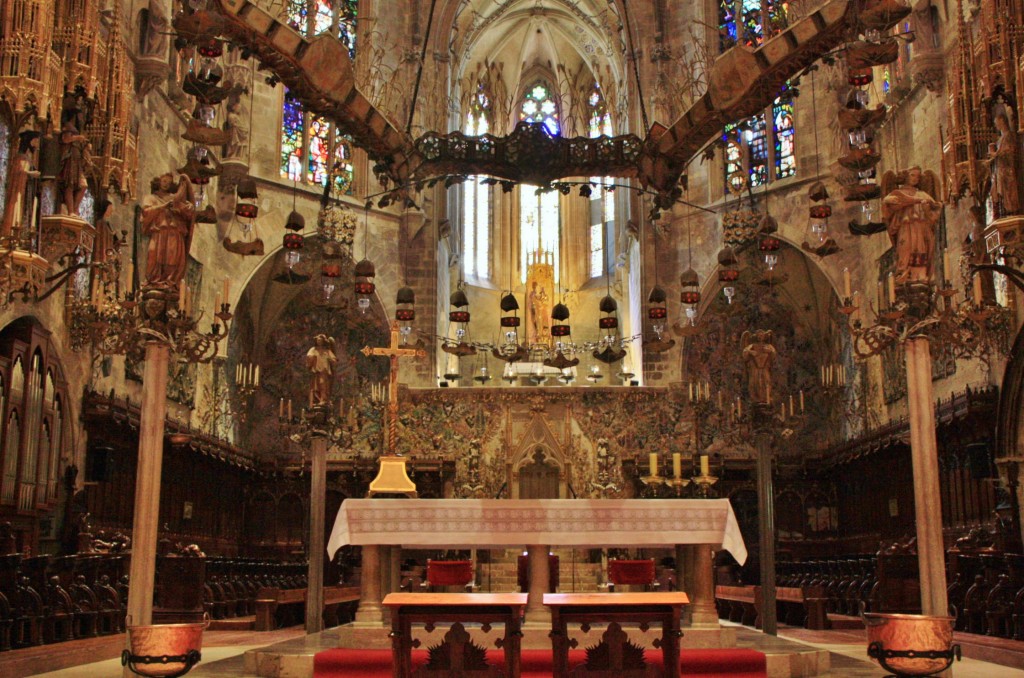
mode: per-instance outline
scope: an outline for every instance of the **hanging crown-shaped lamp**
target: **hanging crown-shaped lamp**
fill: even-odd
[[[521,319],[518,315],[518,311],[520,307],[518,302],[513,293],[509,292],[501,298],[499,306],[502,313],[500,320],[500,326],[505,330],[518,328],[521,324]]]
[[[556,338],[569,337],[571,333],[571,327],[568,322],[570,315],[568,307],[563,303],[559,301],[552,309],[551,315],[553,322],[551,328],[551,335]]]
[[[354,273],[354,289],[357,299],[357,306],[363,314],[370,307],[370,298],[373,294],[375,290],[375,285],[373,281],[375,277],[375,265],[366,258],[355,264]]]
[[[681,288],[680,299],[681,303],[693,306],[699,304],[701,299],[700,288],[700,280],[696,271],[689,267],[680,277],[680,284]]]
[[[410,322],[415,319],[415,312],[414,308],[415,300],[415,294],[411,287],[406,286],[399,289],[396,295],[396,307],[395,318],[400,322]]]
[[[285,225],[285,229],[290,232],[285,233],[283,239],[283,247],[285,251],[285,262],[288,269],[291,270],[301,261],[301,254],[304,247],[304,238],[300,232],[304,229],[304,218],[297,211],[293,210],[287,217]]]
[[[245,177],[239,181],[236,190],[236,196],[235,215],[241,219],[247,219],[254,220],[258,215],[259,208],[257,203],[258,195],[256,184],[254,180],[250,177]]]
[[[735,282],[739,278],[738,260],[732,247],[727,245],[717,255],[719,265],[718,278],[720,282],[727,283]]]
[[[449,321],[465,326],[470,320],[470,313],[468,309],[469,303],[467,296],[460,284],[459,288],[450,295],[450,304],[452,308],[449,313]]]
[[[607,295],[600,300],[599,309],[602,315],[599,319],[598,324],[600,329],[610,330],[618,328],[617,310],[617,303],[613,297]]]
[[[666,305],[667,295],[664,289],[656,284],[652,289],[648,297],[648,318],[653,321],[663,321],[667,318],[668,314]]]

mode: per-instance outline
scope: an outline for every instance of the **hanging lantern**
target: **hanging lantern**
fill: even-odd
[[[509,292],[500,299],[500,309],[503,315],[500,320],[500,326],[503,328],[519,328],[521,321],[517,314],[520,307],[513,293]]]
[[[214,38],[211,38],[200,43],[197,47],[199,54],[205,57],[215,58],[221,56],[223,53],[223,47],[220,41]]]
[[[285,233],[283,240],[283,247],[285,251],[285,262],[290,272],[301,260],[301,253],[304,247],[304,238],[301,234],[295,233]]]
[[[870,84],[873,80],[873,75],[872,68],[869,67],[865,68],[850,68],[848,72],[848,82],[851,86],[860,87]]]
[[[415,293],[411,288],[406,286],[399,289],[396,296],[396,306],[395,319],[401,322],[411,322],[415,317],[414,302],[415,304]]]
[[[599,329],[614,329],[618,328],[617,311],[617,303],[611,295],[607,295],[599,302],[599,309],[603,316],[599,318]]]
[[[367,259],[363,259],[355,265],[354,272],[354,289],[357,299],[357,305],[361,313],[365,313],[370,305],[370,296],[374,294],[375,288],[373,280],[375,276],[375,265]]]
[[[321,266],[321,288],[323,292],[323,297],[325,301],[330,301],[337,287],[342,271],[342,260],[340,256],[325,256],[322,261]]]
[[[700,303],[701,297],[699,276],[692,268],[688,268],[680,277],[680,283],[681,289],[680,300],[682,303],[694,306]]]
[[[305,227],[304,218],[301,214],[294,210],[287,216],[285,227],[286,229],[297,232],[303,231]]]
[[[464,291],[461,287],[451,294],[450,299],[450,304],[453,308],[449,314],[449,321],[460,324],[467,324],[470,320],[470,313],[468,309],[469,302],[467,296]]]
[[[667,310],[666,305],[667,295],[664,289],[657,285],[651,290],[648,299],[648,318],[653,321],[665,320],[667,317]]]
[[[255,219],[258,215],[259,208],[257,202],[258,195],[255,181],[250,177],[245,177],[240,180],[236,190],[237,199],[235,209],[235,215],[240,218],[245,219]]]
[[[571,335],[571,327],[568,322],[570,315],[568,307],[563,303],[560,302],[553,307],[551,315],[553,322],[551,328],[551,333],[552,337],[566,337]]]
[[[719,266],[718,277],[719,281],[727,283],[736,281],[739,277],[738,260],[732,247],[726,245],[718,254],[718,260]]]

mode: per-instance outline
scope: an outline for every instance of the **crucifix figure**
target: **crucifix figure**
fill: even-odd
[[[407,356],[426,357],[426,352],[420,348],[401,347],[400,338],[400,333],[397,321],[393,321],[390,330],[391,336],[390,345],[386,347],[372,347],[368,345],[363,348],[361,352],[367,356],[385,356],[390,357],[388,417],[387,453],[396,454],[396,444],[398,405],[398,358]]]

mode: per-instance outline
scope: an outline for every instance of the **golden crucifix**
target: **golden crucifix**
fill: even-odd
[[[390,330],[391,338],[389,347],[372,347],[368,345],[362,349],[362,353],[367,356],[386,356],[390,358],[389,386],[388,419],[387,453],[396,454],[396,443],[398,408],[398,358],[407,356],[426,357],[426,352],[420,348],[403,348],[400,343],[400,333],[397,321],[393,321]]]

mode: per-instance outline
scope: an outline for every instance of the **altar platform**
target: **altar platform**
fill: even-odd
[[[190,673],[197,678],[217,676],[258,676],[262,678],[313,678],[313,655],[323,650],[341,647],[356,647],[368,649],[390,649],[389,628],[369,629],[350,624],[316,634],[282,642],[246,652],[242,661],[234,660],[230,673],[223,673],[227,666],[200,665]],[[681,644],[682,650],[715,647],[736,647],[754,649],[766,654],[767,674],[772,678],[782,678],[830,675],[830,654],[827,650],[762,634],[742,627],[724,625],[719,628],[685,628]],[[524,627],[523,649],[551,648],[551,641],[548,635],[550,628]],[[588,635],[579,634],[578,630],[571,633],[585,647],[596,643],[604,629],[595,625]],[[626,629],[632,640],[650,649],[649,642],[656,634],[641,634],[635,629]],[[429,639],[435,644],[443,634],[436,631]],[[469,627],[471,635],[476,636],[480,630]],[[494,631],[489,636],[493,641]]]

